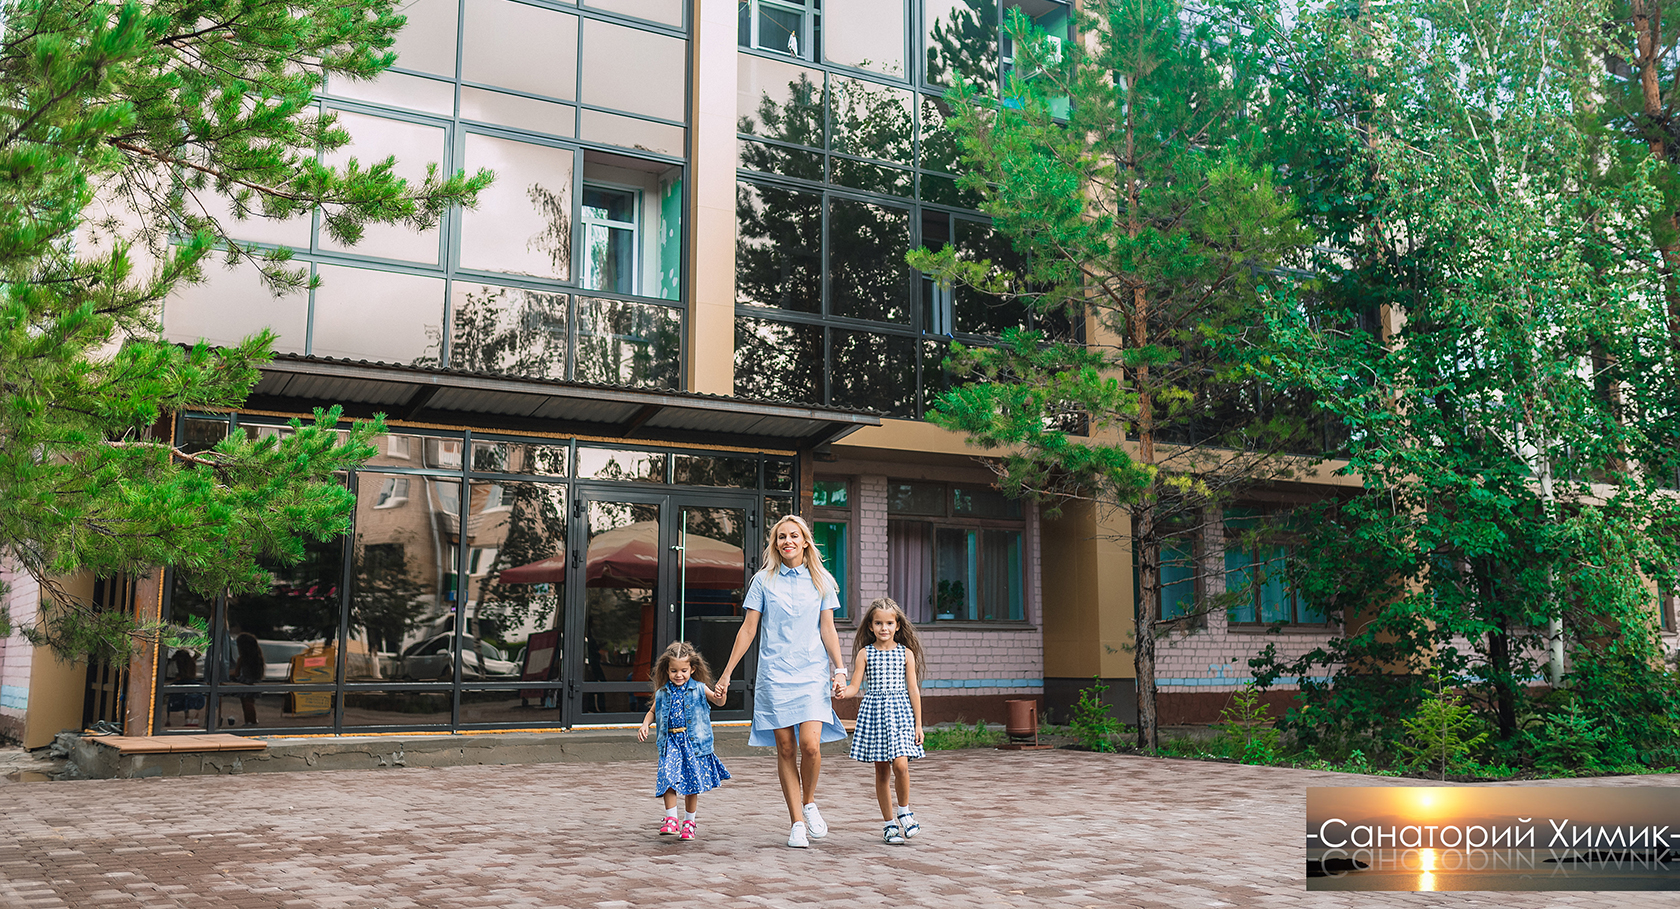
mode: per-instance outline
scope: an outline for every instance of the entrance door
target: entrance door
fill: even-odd
[[[752,557],[747,541],[755,539],[756,499],[729,493],[628,491],[620,487],[580,487],[567,575],[583,581],[567,585],[572,602],[567,610],[566,659],[569,697],[563,721],[567,725],[638,723],[651,703],[650,679],[657,657],[679,634],[696,643],[716,673],[727,659],[741,618],[740,603]],[[746,716],[748,684],[736,684],[724,716]],[[735,672],[744,681],[750,678],[751,666]]]

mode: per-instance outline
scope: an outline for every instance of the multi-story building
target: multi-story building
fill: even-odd
[[[787,512],[807,516],[842,587],[844,638],[869,600],[891,595],[923,629],[927,720],[1001,718],[1003,700],[1027,696],[1065,705],[1093,676],[1108,680],[1123,714],[1130,714],[1135,587],[1124,519],[1073,504],[1052,521],[992,488],[993,473],[960,438],[921,420],[945,382],[940,363],[952,338],[981,345],[1033,317],[1017,305],[936,286],[904,263],[911,248],[947,245],[1006,266],[1015,254],[961,187],[943,92],[956,74],[997,83],[1012,65],[999,23],[1014,8],[1065,36],[1070,9],[1059,0],[411,0],[394,68],[374,82],[331,81],[319,100],[355,138],[339,155],[367,162],[395,155],[404,174],[491,168],[496,180],[474,209],[453,211],[428,233],[375,227],[355,246],[338,245],[313,219],[225,221],[239,239],[289,247],[321,282],[315,291],[273,298],[248,268],[220,271],[167,301],[162,320],[170,340],[230,343],[265,327],[278,332],[278,353],[241,413],[176,415],[176,441],[205,447],[227,433],[280,433],[287,418],[337,403],[351,416],[387,415],[377,457],[345,479],[357,497],[354,531],[281,570],[262,594],[203,599],[165,573],[139,587],[141,608],[177,620],[198,615],[213,629],[209,652],[145,654],[132,668],[126,713],[131,734],[214,726],[320,733],[461,729],[545,729],[640,719],[652,655],[680,635],[722,664],[769,524]],[[1164,721],[1208,719],[1242,680],[1259,631],[1283,622],[1282,649],[1320,644],[1332,630],[1274,581],[1250,585],[1254,601],[1210,614],[1162,643],[1159,678]],[[1326,485],[1266,490],[1168,562],[1163,614],[1179,613],[1278,556],[1289,543],[1233,547],[1246,514],[1323,494]],[[25,648],[15,638],[0,650],[0,721],[18,727],[31,704]],[[238,660],[247,635],[262,650],[262,680]],[[724,716],[747,717],[749,684]]]

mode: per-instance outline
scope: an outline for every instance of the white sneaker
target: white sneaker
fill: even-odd
[[[821,816],[816,804],[812,803],[803,806],[803,815],[811,838],[818,839],[825,837],[828,832],[828,826]]]
[[[806,824],[802,822],[792,824],[787,843],[788,847],[799,848],[807,848],[809,844],[806,831]]]

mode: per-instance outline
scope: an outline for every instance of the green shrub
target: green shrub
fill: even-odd
[[[928,750],[953,750],[982,747],[993,747],[1003,743],[1006,737],[1001,730],[994,730],[981,720],[970,726],[959,724],[930,728],[925,731],[924,748]]]
[[[1470,708],[1460,703],[1458,697],[1438,690],[1419,704],[1415,717],[1401,721],[1407,735],[1398,745],[1403,764],[1413,771],[1438,768],[1442,780],[1449,772],[1461,773],[1470,771],[1475,765],[1470,759],[1473,750],[1488,739],[1486,731],[1475,731],[1481,725]]]
[[[1233,693],[1231,701],[1221,713],[1220,721],[1215,725],[1216,735],[1212,743],[1215,752],[1246,764],[1267,764],[1275,762],[1279,755],[1280,733],[1258,691],[1251,685]]]
[[[1103,700],[1103,694],[1110,688],[1094,675],[1092,686],[1081,690],[1078,702],[1074,705],[1069,730],[1081,746],[1093,751],[1104,752],[1113,752],[1117,750],[1112,738],[1125,727],[1119,720],[1109,715],[1107,706]]]

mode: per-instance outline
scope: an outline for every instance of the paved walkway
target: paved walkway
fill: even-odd
[[[1306,893],[1303,884],[1304,789],[1314,785],[1384,785],[1394,781],[1311,772],[1069,752],[1010,753],[977,751],[935,753],[914,765],[914,797],[925,833],[906,847],[880,844],[869,768],[843,758],[826,759],[820,799],[834,832],[808,850],[788,850],[772,758],[732,758],[733,781],[701,799],[700,839],[686,844],[654,835],[653,762],[294,773],[165,779],[0,784],[0,907],[259,909],[266,907],[776,907],[1286,907],[1454,906],[1479,907],[1673,907],[1674,897],[1659,893]],[[1595,784],[1676,786],[1678,777],[1643,777]]]

